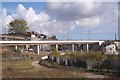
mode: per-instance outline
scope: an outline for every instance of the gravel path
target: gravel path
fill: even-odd
[[[34,63],[33,61],[31,65],[35,67],[36,69],[41,70],[46,70],[47,68],[42,66],[38,64],[40,62],[38,61],[34,61]]]

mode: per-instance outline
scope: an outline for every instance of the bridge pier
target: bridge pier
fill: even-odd
[[[75,51],[74,46],[74,44],[72,44],[72,51],[74,52]]]
[[[18,50],[18,46],[16,44],[15,49],[16,50]]]
[[[56,46],[56,51],[58,52],[59,51],[58,48],[58,44],[54,45]]]
[[[26,45],[26,50],[28,50],[29,46],[30,45]]]
[[[89,51],[89,44],[86,44],[87,49],[86,47],[88,53]]]
[[[40,51],[40,45],[37,45],[37,52],[38,56],[40,52],[39,49]]]

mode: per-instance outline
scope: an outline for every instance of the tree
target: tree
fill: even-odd
[[[93,69],[91,68],[93,67],[97,64],[99,64],[99,68],[101,64],[106,58],[106,56],[100,52],[89,51],[91,52],[87,52],[86,54],[83,54],[83,56],[85,59],[87,64],[87,68],[89,69]]]
[[[56,36],[55,35],[51,35],[53,36],[49,37],[50,40],[58,40]]]
[[[9,30],[10,33],[19,34],[24,34],[28,28],[27,23],[24,19],[16,19],[12,21],[11,21],[8,26],[9,26],[10,29]]]

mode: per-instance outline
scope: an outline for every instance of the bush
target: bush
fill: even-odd
[[[56,51],[58,50],[54,49],[51,53],[50,55],[53,56],[57,56],[55,57],[60,56],[60,53]]]
[[[14,72],[12,71],[14,71],[13,67],[9,66],[5,68],[4,71]]]

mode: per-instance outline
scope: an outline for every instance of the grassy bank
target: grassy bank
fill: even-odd
[[[14,62],[3,62],[2,65],[3,68],[2,69],[3,75],[2,73],[4,79],[5,78],[24,78],[37,77],[38,76],[38,72],[37,71],[31,64],[32,61],[18,61],[20,62],[16,61],[18,62],[12,61]]]
[[[81,78],[86,76],[86,73],[84,72],[73,70],[68,70],[62,69],[64,70],[60,69],[54,69],[45,67],[41,67],[38,69],[31,65],[32,61],[21,61],[19,62],[3,62],[3,75],[2,73],[4,79],[5,78]]]
[[[23,60],[19,61],[8,61],[2,62],[2,74],[3,78],[83,78],[92,77],[96,77],[97,79],[97,75],[92,73],[85,72],[80,70],[71,69],[67,70],[69,69],[58,69],[45,67],[37,64],[38,66],[38,68],[34,67],[36,66],[31,65],[33,61],[37,60],[37,59],[39,60],[41,56],[45,55],[43,54],[38,55],[40,56],[33,54],[27,53],[21,54],[23,53],[18,53],[22,55],[27,55],[32,57],[32,59]],[[13,57],[17,54],[12,51],[10,52],[9,50],[5,50],[6,52],[3,51],[4,54],[9,55],[14,54],[12,55]],[[104,77],[103,75],[102,77]]]

